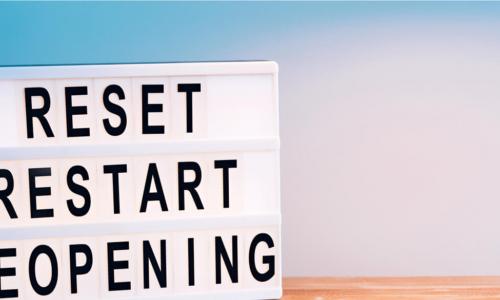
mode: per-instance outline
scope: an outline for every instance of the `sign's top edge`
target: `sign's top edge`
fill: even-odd
[[[118,64],[98,64],[34,66],[0,67],[0,80],[21,79],[46,79],[69,78],[77,78],[81,77],[88,78],[117,77],[184,76],[221,75],[242,74],[278,74],[278,64],[273,61],[222,61],[220,62],[187,62],[165,63]]]
[[[137,61],[133,62],[124,62],[102,63],[73,63],[51,64],[31,64],[9,65],[0,65],[0,69],[5,68],[30,67],[49,67],[72,66],[85,66],[104,65],[108,66],[123,65],[143,65],[166,64],[188,64],[211,63],[228,63],[251,62],[273,62],[272,60],[254,59],[247,60],[216,60],[206,61],[202,60],[198,61],[197,60],[189,61],[145,61],[141,62]]]

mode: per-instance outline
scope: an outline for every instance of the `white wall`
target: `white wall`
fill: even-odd
[[[373,23],[346,23],[313,31],[299,38],[291,35],[284,43],[288,49],[269,50],[287,54],[280,56],[282,164],[282,191],[284,272],[285,276],[300,275],[453,275],[500,274],[500,39],[498,23],[483,24],[477,19],[427,23],[423,20],[408,22],[402,20]]]

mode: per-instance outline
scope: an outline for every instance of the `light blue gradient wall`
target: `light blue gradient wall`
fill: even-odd
[[[269,59],[280,63],[284,275],[452,275],[499,274],[500,270],[500,79],[500,3],[296,3],[37,3],[0,3],[0,65],[119,63]]]

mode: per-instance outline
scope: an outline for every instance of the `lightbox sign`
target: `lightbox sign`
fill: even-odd
[[[0,299],[269,299],[281,296],[278,96],[276,63],[271,62],[161,64],[24,67],[0,68],[0,258]]]

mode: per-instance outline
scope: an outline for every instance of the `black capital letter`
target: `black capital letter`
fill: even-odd
[[[49,176],[51,175],[51,168],[46,168],[31,168],[28,170],[29,176],[30,203],[31,218],[45,218],[54,216],[53,209],[38,209],[36,199],[37,196],[47,196],[51,195],[51,187],[36,187],[36,177]]]
[[[185,191],[189,191],[196,205],[197,209],[204,209],[204,208],[199,195],[196,189],[201,182],[202,175],[200,166],[195,162],[178,162],[178,182],[179,204],[179,210],[185,210]],[[184,170],[190,170],[195,172],[195,179],[191,182],[185,182],[184,175]]]
[[[197,84],[191,83],[189,84],[178,84],[178,92],[185,92],[186,94],[186,116],[187,122],[186,124],[187,128],[187,132],[189,133],[193,132],[192,106],[192,96],[193,92],[200,92],[201,90],[201,84]]]
[[[33,125],[33,118],[37,118],[39,121],[47,137],[54,137],[54,134],[45,116],[48,112],[50,108],[50,96],[48,92],[45,88],[37,87],[31,88],[25,88],[25,101],[26,111],[27,133],[27,138],[34,138]],[[37,109],[33,108],[32,98],[37,96],[42,97],[43,101],[42,107]]]
[[[17,298],[18,296],[18,290],[16,289],[2,289],[1,286],[1,282],[0,285],[0,298]],[[16,255],[16,249],[14,248],[2,248],[4,249],[0,249],[0,258],[3,257],[15,257]],[[16,275],[16,269],[14,268],[0,268],[0,280],[2,278],[1,277],[14,276]]]
[[[105,174],[109,174],[110,173],[112,174],[113,196],[113,200],[114,214],[119,214],[120,212],[120,203],[119,174],[122,173],[126,173],[127,171],[127,165],[125,164],[120,164],[118,165],[104,165],[103,170]]]
[[[146,211],[147,207],[149,201],[160,201],[161,211],[167,211],[168,209],[165,198],[160,178],[157,167],[155,163],[150,163],[147,171],[145,187],[144,188],[143,195],[141,203],[140,212],[142,213]],[[156,192],[151,192],[151,185],[153,180],[156,188]]]
[[[116,115],[120,118],[120,122],[118,126],[114,127],[111,124],[109,118],[104,119],[103,122],[106,132],[112,136],[118,136],[122,134],[125,130],[127,125],[127,119],[125,111],[122,107],[110,101],[110,94],[116,94],[119,100],[125,100],[125,95],[123,89],[119,86],[114,84],[109,86],[104,90],[103,97],[103,102],[106,109],[110,112]]]
[[[194,271],[195,273],[194,251],[194,239],[192,238],[188,238],[188,282],[189,286],[194,286],[195,284],[195,276]]]
[[[88,90],[86,86],[79,86],[77,87],[66,87],[65,90],[66,117],[67,137],[75,137],[90,136],[90,128],[74,128],[73,123],[73,115],[87,115],[87,106],[72,106],[72,96],[88,95]]]
[[[161,288],[167,288],[167,271],[166,248],[166,240],[160,240],[160,265],[154,255],[151,245],[149,241],[143,241],[143,248],[144,254],[143,258],[144,274],[144,289],[150,289],[149,270],[148,265],[150,262],[155,274]]]
[[[214,162],[214,166],[217,170],[219,168],[223,169],[223,207],[225,208],[229,208],[229,168],[236,168],[237,166],[237,160],[218,160]]]
[[[85,244],[78,244],[76,245],[70,245],[70,263],[71,293],[76,295],[77,291],[77,275],[87,274],[90,270],[92,266],[93,262],[93,258],[91,250],[89,246]],[[81,253],[85,255],[85,262],[82,266],[77,266],[76,257],[77,253]]]
[[[163,112],[163,105],[159,103],[153,104],[148,103],[150,93],[164,93],[164,85],[142,85],[142,126],[143,134],[164,134],[164,126],[160,125],[149,125],[148,114],[151,112]]]
[[[7,197],[13,192],[14,186],[14,181],[12,173],[9,170],[5,169],[0,169],[0,178],[5,178],[6,182],[6,186],[4,190],[0,190],[0,199],[3,203],[8,213],[10,218],[13,219],[18,218],[18,217],[12,204],[9,198]]]
[[[129,265],[129,261],[114,261],[114,251],[119,250],[129,250],[129,242],[123,241],[125,242],[112,242],[108,243],[107,251],[108,271],[108,291],[129,290],[131,289],[131,284],[129,281],[123,282],[115,282],[114,270],[121,269],[128,269]]]
[[[74,182],[73,176],[77,174],[80,175],[83,180],[89,180],[89,176],[87,170],[82,166],[77,165],[70,168],[67,175],[67,184],[70,190],[74,193],[79,195],[83,197],[84,203],[82,207],[76,207],[72,199],[67,200],[68,208],[72,215],[79,217],[83,216],[87,214],[90,208],[91,204],[91,199],[89,191],[85,187]]]
[[[222,257],[227,270],[232,282],[237,284],[238,280],[238,257],[237,240],[237,236],[233,234],[232,239],[232,264],[227,252],[222,239],[219,235],[215,238],[216,266],[216,284],[221,284],[222,281],[221,276],[221,257]]]
[[[259,272],[256,267],[255,256],[256,247],[260,242],[264,242],[269,248],[274,248],[274,243],[272,237],[265,233],[261,233],[254,237],[251,243],[249,251],[249,264],[252,275],[257,281],[262,282],[267,281],[273,277],[275,272],[275,256],[263,256],[263,263],[268,265],[269,269],[266,272],[262,273]]]
[[[44,296],[48,295],[53,292],[56,286],[58,278],[58,271],[57,260],[54,252],[49,246],[45,245],[40,245],[35,248],[31,254],[29,261],[29,276],[31,285],[36,293],[40,295]],[[51,278],[47,286],[44,287],[39,284],[36,278],[36,272],[35,268],[37,257],[42,254],[47,255],[50,261],[52,273],[51,274]]]

